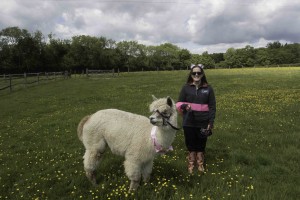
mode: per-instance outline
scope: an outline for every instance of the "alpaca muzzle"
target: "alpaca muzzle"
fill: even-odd
[[[150,123],[154,125],[158,122],[157,121],[155,117],[150,116],[149,119],[150,119]]]

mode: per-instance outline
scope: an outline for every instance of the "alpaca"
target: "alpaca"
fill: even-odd
[[[124,165],[126,175],[131,181],[129,189],[131,191],[137,189],[142,178],[144,182],[148,181],[152,172],[154,156],[158,153],[164,153],[172,149],[171,145],[175,138],[177,127],[177,114],[174,101],[169,97],[158,99],[152,95],[153,101],[148,108],[152,114],[149,118],[139,115],[115,109],[109,109],[101,110],[89,116],[84,117],[78,125],[77,133],[85,148],[85,153],[83,157],[84,168],[87,178],[96,186],[96,169],[107,145],[113,154],[121,155],[125,157]]]

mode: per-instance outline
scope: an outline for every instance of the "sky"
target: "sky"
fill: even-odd
[[[83,35],[102,37],[116,41],[136,41],[141,44],[150,45],[159,45],[165,43],[171,43],[183,49],[187,49],[192,53],[224,53],[229,48],[243,48],[247,45],[257,48],[266,47],[267,43],[278,41],[282,43],[300,43],[300,0],[0,0],[0,30],[15,26],[33,33],[38,30],[46,37],[51,33],[58,39],[70,39],[74,36]]]

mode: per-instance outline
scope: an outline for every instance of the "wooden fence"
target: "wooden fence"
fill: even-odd
[[[110,70],[101,70],[97,69],[97,70],[86,69],[86,76],[102,75],[108,75],[115,76],[116,74],[114,69]],[[119,71],[118,69],[117,75],[119,75]]]
[[[0,91],[3,90],[9,89],[10,93],[15,87],[16,89],[19,85],[20,86],[26,87],[33,84],[38,84],[43,81],[46,81],[58,79],[65,79],[70,77],[70,74],[67,72],[43,72],[41,73],[34,73],[14,74],[4,74],[0,76]]]

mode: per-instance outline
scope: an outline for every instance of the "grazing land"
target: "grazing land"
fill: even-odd
[[[164,156],[158,156],[154,163],[153,173],[149,183],[143,185],[134,193],[128,193],[129,181],[124,173],[122,157],[113,156],[108,149],[97,171],[99,186],[93,187],[85,176],[82,161],[84,147],[77,137],[76,128],[81,118],[100,109],[115,108],[143,115],[149,116],[148,104],[152,102],[152,94],[158,97],[171,96],[176,102],[180,90],[187,77],[187,71],[149,72],[123,73],[116,77],[101,77],[97,78],[77,77],[31,87],[9,93],[0,93],[0,199],[150,199],[299,199],[300,193],[300,124],[300,67],[288,68],[221,69],[215,70],[206,70],[208,81],[214,88],[217,100],[217,116],[213,135],[208,139],[206,157],[206,171],[204,175],[188,175],[187,171],[186,152],[182,130],[178,131],[173,147],[174,151]],[[179,116],[179,125],[181,128],[181,120]]]

